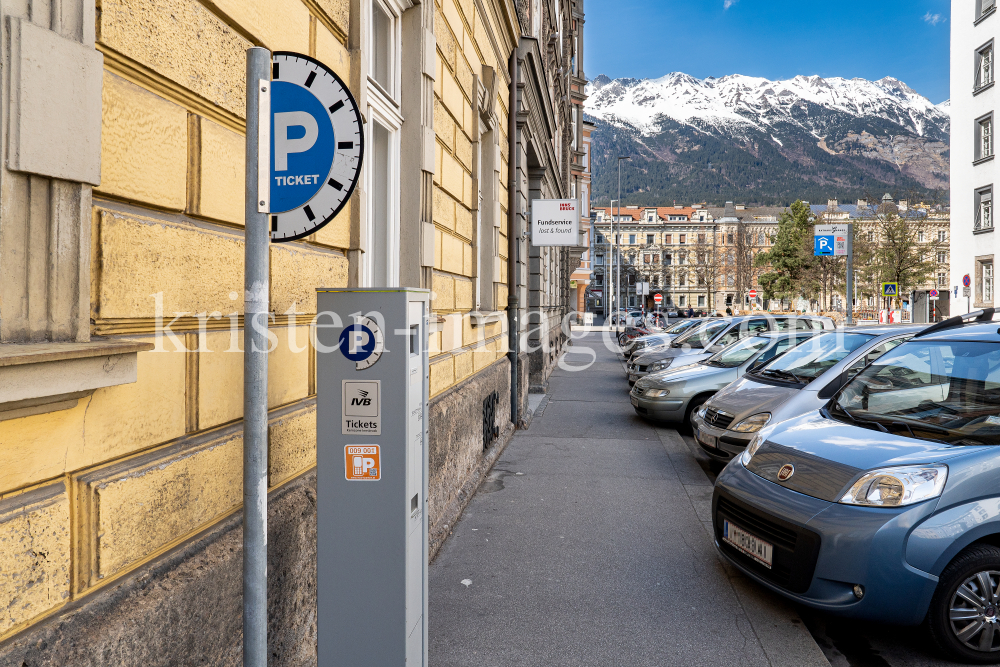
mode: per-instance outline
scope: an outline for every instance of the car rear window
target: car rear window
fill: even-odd
[[[681,335],[672,343],[672,347],[678,348],[685,346],[692,348],[702,349],[708,345],[711,341],[716,336],[729,326],[730,322],[724,320],[718,321],[710,321]]]

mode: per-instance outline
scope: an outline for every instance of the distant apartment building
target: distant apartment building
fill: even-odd
[[[995,87],[995,39],[1000,31],[1000,18],[996,17],[996,0],[953,0],[951,20],[951,95],[952,109],[951,144],[951,210],[956,222],[951,235],[950,283],[944,287],[950,287],[954,296],[953,313],[962,313],[993,306],[995,301],[995,258],[997,247],[992,199],[999,173],[995,157],[995,117],[998,94]],[[969,276],[968,297],[963,292],[964,276]]]
[[[616,261],[620,258],[621,304],[627,308],[651,306],[654,293],[662,295],[661,307],[712,310],[738,309],[749,306],[748,291],[759,287],[759,277],[763,270],[753,265],[753,256],[769,247],[783,207],[748,207],[728,202],[725,207],[709,207],[702,204],[691,206],[645,207],[633,206],[596,208],[592,291],[607,291],[610,296],[618,292],[615,284],[619,271]],[[635,283],[649,282],[649,295],[638,295]]]
[[[767,264],[758,265],[757,256],[771,248],[784,207],[752,207],[728,202],[722,208],[698,204],[690,206],[647,207],[633,206],[595,208],[592,279],[587,293],[599,297],[587,299],[589,310],[606,313],[615,306],[608,299],[620,291],[622,308],[654,307],[653,295],[661,294],[661,308],[693,309],[708,312],[742,311],[751,307],[750,292],[758,291],[757,306],[781,308],[782,303],[763,303],[760,277],[771,269]],[[879,238],[878,214],[889,212],[905,217],[918,227],[916,241],[937,267],[927,282],[914,287],[905,297],[914,303],[916,322],[949,313],[944,293],[936,304],[929,303],[931,289],[947,290],[949,252],[947,246],[950,224],[948,212],[922,204],[912,205],[886,194],[877,204],[861,200],[853,204],[841,204],[835,199],[809,206],[814,224],[854,222],[856,237],[872,243]],[[840,275],[829,290],[810,296],[806,304],[785,302],[785,308],[802,307],[818,310],[841,310],[847,304]],[[856,309],[877,307],[876,284],[865,282],[862,268],[859,266]],[[638,283],[649,283],[648,295],[639,294]],[[620,289],[615,285],[620,272]]]

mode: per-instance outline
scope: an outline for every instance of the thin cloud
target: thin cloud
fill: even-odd
[[[937,24],[946,20],[942,14],[938,13],[933,14],[929,11],[923,16],[923,20],[933,26]],[[728,8],[729,3],[736,1],[734,0],[726,0]]]
[[[724,0],[724,10],[727,10],[732,6],[738,2],[738,0]]]

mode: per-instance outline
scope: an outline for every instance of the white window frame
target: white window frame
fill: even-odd
[[[982,301],[986,303],[992,303],[994,299],[995,282],[994,271],[994,266],[992,261],[982,262]]]
[[[977,49],[975,53],[975,69],[974,92],[978,92],[994,83],[995,81],[995,53],[993,39],[991,41]]]
[[[368,27],[366,36],[369,70],[366,74],[367,88],[367,130],[370,150],[375,150],[374,123],[381,125],[388,133],[388,181],[387,224],[384,238],[377,238],[374,221],[374,155],[370,154],[365,162],[365,190],[368,198],[365,231],[365,253],[362,265],[362,281],[365,286],[398,287],[400,278],[400,158],[401,131],[404,120],[401,111],[401,83],[402,33],[401,18],[404,11],[413,5],[409,0],[369,0],[363,3],[365,20]],[[390,91],[377,82],[371,69],[374,65],[374,38],[372,4],[378,4],[390,18]],[[376,276],[375,252],[385,252],[385,276]]]

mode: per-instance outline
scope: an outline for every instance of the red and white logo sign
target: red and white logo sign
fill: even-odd
[[[753,289],[752,288],[749,292],[749,298],[753,299],[757,298],[757,291]]]
[[[662,295],[659,294],[655,294],[653,298],[654,302],[658,305],[662,302]]]

